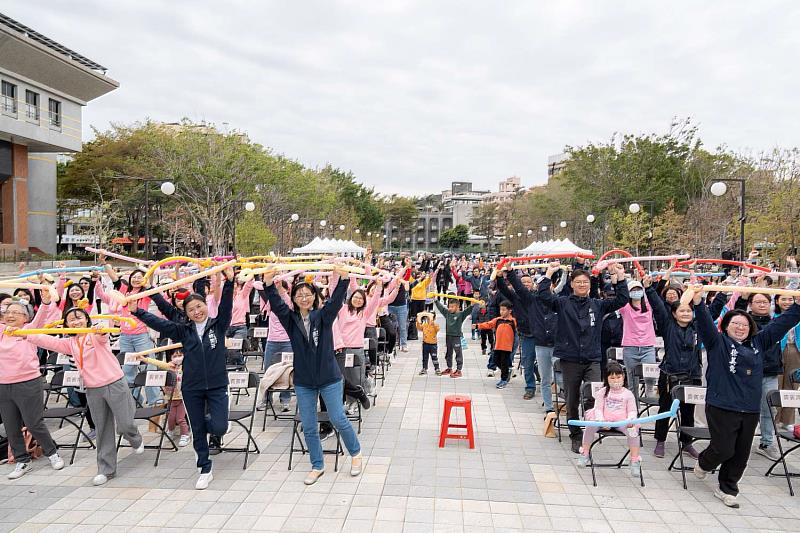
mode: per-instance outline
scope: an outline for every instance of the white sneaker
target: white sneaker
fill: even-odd
[[[33,468],[31,462],[26,462],[24,463],[16,463],[15,469],[7,475],[7,479],[13,480],[17,479],[21,477]]]
[[[317,482],[317,480],[326,472],[323,470],[318,470],[312,469],[309,473],[304,480],[304,485],[312,485]]]
[[[733,508],[739,508],[740,506],[737,500],[737,496],[732,495],[722,492],[718,487],[714,491],[714,496],[721,500],[726,506]]]
[[[94,486],[99,486],[103,485],[108,482],[108,478],[107,476],[102,474],[98,474],[93,478],[92,482]]]
[[[212,480],[213,482],[213,476],[212,472],[207,472],[209,473],[200,474],[195,488],[198,490],[205,490],[209,485]]]
[[[182,435],[179,440],[178,445],[180,447],[184,447],[188,445],[190,441],[190,439],[189,435]]]
[[[142,441],[139,447],[134,449],[134,453],[137,455],[140,455],[144,453],[145,449],[145,444],[143,440]]]
[[[351,470],[350,472],[351,476],[355,477],[360,475],[362,471],[363,465],[363,459],[361,453],[351,458]]]
[[[53,469],[55,470],[59,470],[63,469],[65,465],[63,459],[56,453],[48,458]]]
[[[703,480],[706,478],[709,472],[702,469],[699,464],[699,460],[695,465],[693,469],[694,474],[698,479]]]
[[[775,444],[767,445],[761,444],[756,451],[756,453],[774,462],[779,461],[781,457],[781,455],[776,445]]]
[[[487,373],[487,377],[494,377],[495,375],[495,371],[491,370],[490,369]]]

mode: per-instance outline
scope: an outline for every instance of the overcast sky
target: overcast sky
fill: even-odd
[[[329,163],[353,171],[360,181],[383,193],[421,194],[442,191],[453,180],[471,180],[476,188],[496,190],[499,180],[518,174],[526,187],[545,182],[547,156],[561,152],[564,146],[605,141],[615,132],[666,132],[672,116],[695,118],[706,145],[756,151],[777,146],[798,146],[800,3],[788,1],[647,2],[551,1],[274,1],[113,1],[49,0],[45,2],[5,1],[0,11],[109,68],[108,74],[122,84],[119,89],[89,104],[84,115],[84,139],[91,138],[90,126],[106,128],[111,121],[127,123],[148,118],[164,121],[203,120],[247,132],[253,140],[313,167]]]

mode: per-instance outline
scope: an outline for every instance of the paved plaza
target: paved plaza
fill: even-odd
[[[712,495],[714,480],[701,482],[689,475],[689,491],[682,489],[680,473],[665,470],[677,446],[671,434],[665,460],[652,457],[652,435],[645,436],[643,489],[626,468],[599,470],[597,488],[592,487],[590,470],[577,467],[568,442],[543,437],[543,409],[538,391],[535,400],[524,401],[522,376],[517,376],[505,390],[494,389],[496,380],[486,376],[485,358],[474,340],[465,354],[464,378],[420,376],[420,343],[411,341],[409,353],[398,353],[374,407],[367,412],[360,437],[365,457],[365,470],[359,478],[349,477],[349,458],[343,458],[338,474],[333,472],[333,455],[326,455],[327,472],[316,485],[307,488],[302,482],[310,467],[306,457],[297,456],[293,471],[287,470],[292,422],[268,420],[266,432],[260,432],[263,413],[257,414],[257,441],[262,453],[251,458],[247,471],[242,469],[243,454],[226,452],[214,458],[214,481],[207,491],[194,490],[197,473],[192,447],[162,454],[159,467],[153,467],[154,450],[134,457],[128,448],[121,452],[118,477],[99,489],[90,484],[96,471],[94,451],[79,450],[74,464],[57,473],[39,458],[33,471],[14,483],[4,478],[9,466],[2,466],[0,522],[1,531],[258,531],[420,533],[436,532],[609,531],[689,531],[800,530],[800,497],[790,497],[785,479],[763,477],[769,462],[754,454],[741,485],[740,510],[729,509]],[[476,449],[470,450],[466,441],[449,441],[445,449],[438,449],[438,429],[444,395],[464,392],[472,397],[477,433]],[[603,444],[595,456],[598,461],[616,459],[625,451],[620,443]],[[244,444],[240,430],[226,436],[226,444]],[[58,441],[70,438],[66,429],[55,432]],[[336,441],[330,438],[324,445],[329,449]]]

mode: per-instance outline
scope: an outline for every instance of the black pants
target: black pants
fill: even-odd
[[[425,305],[425,300],[410,300],[409,309],[409,322],[416,324],[416,318],[419,313],[424,311]]]
[[[482,352],[485,352],[487,349],[487,339],[488,341],[488,347],[491,352],[494,342],[494,330],[480,330],[481,346]]]
[[[596,362],[573,362],[560,359],[564,389],[566,396],[567,419],[579,419],[579,413],[580,391],[581,387],[584,382],[600,381],[600,364]],[[570,439],[582,441],[582,429],[577,426],[569,426]],[[588,398],[583,409],[590,409],[594,407],[594,398]]]
[[[201,473],[207,473],[211,471],[212,463],[209,457],[209,446],[208,439],[209,435],[221,437],[226,433],[228,426],[228,392],[226,386],[205,390],[182,390],[184,404],[188,417],[193,436],[193,446],[197,456],[197,467],[201,469]]]
[[[706,404],[706,417],[711,438],[709,446],[699,455],[699,467],[708,472],[720,466],[718,478],[719,487],[722,492],[735,496],[739,493],[738,482],[746,469],[756,428],[760,418],[760,413],[741,413],[718,408]]]
[[[506,382],[509,380],[511,355],[510,351],[504,350],[494,350],[494,359],[495,363],[500,367],[501,373],[501,380]]]
[[[372,345],[373,346],[377,347],[377,341],[378,337],[377,332],[377,328],[372,326],[367,326],[365,329],[365,338],[374,339],[375,343],[374,344],[370,343],[370,349],[366,350],[366,354],[368,357],[369,364],[367,366],[367,371],[371,367],[377,365],[377,349],[372,349]]]
[[[689,380],[679,381],[672,379],[665,373],[661,371],[658,382],[659,406],[659,413],[669,412],[672,402],[671,392],[672,388],[680,384],[685,385],[701,385],[701,380]],[[682,426],[694,427],[694,415],[695,405],[687,402],[683,402],[680,407],[680,422]],[[662,442],[666,440],[671,419],[662,419],[655,422],[655,439]],[[692,438],[685,435],[681,435],[681,440],[684,445],[691,444]]]
[[[449,287],[449,282],[448,282],[444,280],[437,280],[437,292],[441,294],[443,294],[447,293],[448,285]],[[437,297],[437,299],[441,301],[442,297]]]
[[[423,342],[422,345],[422,368],[427,371],[429,356],[433,364],[435,370],[439,370],[439,363],[437,354],[438,348],[437,344],[431,344]]]

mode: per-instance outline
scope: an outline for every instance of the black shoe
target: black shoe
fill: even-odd
[[[320,429],[319,433],[320,437],[320,441],[323,442],[329,438],[334,432],[333,427],[327,424],[320,426]]]
[[[363,409],[367,410],[371,407],[371,403],[369,398],[362,386],[357,387],[357,392],[355,397],[361,405]]]
[[[580,454],[581,443],[582,445],[581,440],[571,439],[571,451],[576,454]]]
[[[222,445],[222,437],[211,435],[209,438],[209,454],[211,456],[220,454],[222,451],[221,447]]]

